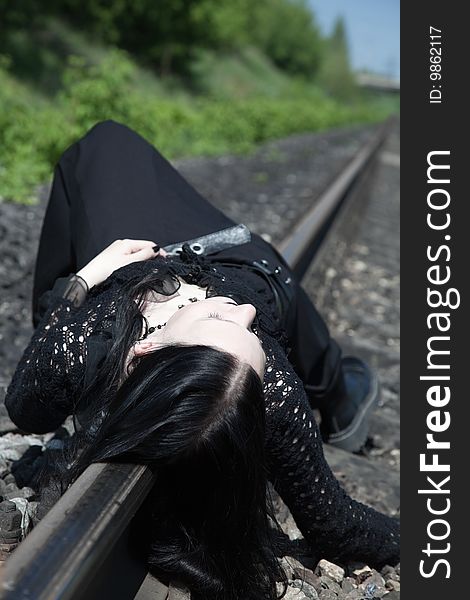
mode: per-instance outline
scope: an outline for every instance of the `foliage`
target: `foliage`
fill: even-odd
[[[11,2],[11,0],[0,0],[0,31],[4,32],[9,29],[13,29],[19,27],[28,28],[32,26],[41,14],[41,7],[37,0],[16,0],[15,2]]]
[[[384,117],[384,111],[373,110],[370,105],[345,106],[327,97],[317,89],[303,86],[303,94],[274,98],[258,96],[237,99],[195,97],[174,99],[154,96],[135,87],[136,67],[126,52],[114,49],[98,65],[88,65],[81,57],[71,56],[63,78],[63,89],[52,102],[33,94],[9,73],[7,59],[0,62],[0,197],[24,202],[34,201],[34,186],[48,179],[62,151],[99,120],[112,119],[127,124],[157,146],[162,153],[170,158],[193,155],[209,155],[232,152],[248,152],[261,142],[299,132],[312,131],[359,122],[370,122]]]
[[[98,121],[112,119],[127,124],[152,142],[167,157],[251,151],[259,142],[305,131],[316,131],[330,127],[379,120],[394,109],[387,101],[359,97],[350,68],[344,22],[338,21],[331,36],[325,40],[320,35],[306,0],[100,0],[49,0],[44,4],[34,0],[0,1],[0,193],[0,197],[32,203],[36,185],[48,179],[62,151]]]
[[[314,20],[314,15],[304,0],[266,0],[253,4],[253,16],[250,29],[252,42],[265,52],[268,57],[280,68],[291,74],[300,75],[312,78],[316,73],[322,58],[322,40]]]
[[[14,3],[0,0],[0,14],[3,10],[6,34],[15,33],[15,28],[31,29],[34,23],[48,21],[45,17],[53,15],[66,20],[75,28],[84,31],[107,44],[115,45],[130,52],[144,64],[155,69],[159,75],[179,74],[186,77],[190,74],[192,61],[199,49],[209,49],[213,51],[238,51],[247,46],[254,46],[262,50],[275,65],[289,73],[311,76],[317,69],[321,59],[321,38],[314,22],[314,18],[305,0],[192,0],[93,0],[50,0],[41,4],[32,0],[20,0]],[[0,52],[6,52],[5,44],[0,40]]]
[[[325,49],[322,62],[318,76],[318,81],[322,87],[334,97],[344,100],[353,98],[357,90],[350,64],[349,57],[347,37],[345,25],[342,18],[338,18],[335,23],[331,36],[325,42]]]

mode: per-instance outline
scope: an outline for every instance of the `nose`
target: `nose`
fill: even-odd
[[[232,312],[232,317],[234,321],[247,328],[249,328],[253,322],[255,318],[256,314],[256,309],[253,305],[249,304],[241,304],[233,307]]]

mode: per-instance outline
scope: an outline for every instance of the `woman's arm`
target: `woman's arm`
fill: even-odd
[[[267,450],[271,481],[289,508],[302,534],[318,557],[343,562],[354,560],[362,560],[372,566],[379,567],[385,564],[396,564],[399,560],[399,530],[398,521],[351,499],[340,485],[325,460],[319,431],[301,381],[279,348],[274,361],[271,353],[267,353],[267,369],[265,381],[267,431]]]
[[[148,240],[120,239],[113,242],[93,259],[76,274],[86,281],[89,289],[106,280],[115,270],[133,262],[137,262],[154,258],[158,255],[164,256],[168,253],[153,242]]]
[[[57,429],[71,412],[73,404],[84,376],[87,355],[86,338],[90,333],[93,320],[91,314],[79,308],[84,299],[84,287],[78,280],[71,277],[55,283],[53,290],[45,294],[42,302],[47,308],[18,364],[6,394],[5,403],[11,419],[21,430],[37,433],[43,433]]]
[[[17,367],[7,392],[5,403],[11,419],[21,429],[29,432],[42,433],[55,430],[71,412],[84,380],[87,357],[87,339],[93,331],[96,323],[96,317],[92,309],[79,311],[90,289],[108,278],[111,273],[125,265],[167,254],[151,241],[126,239],[113,242],[77,273],[57,279],[52,289],[41,296],[38,306],[39,324]]]
[[[39,298],[35,315],[35,322],[40,323],[54,299],[61,298],[67,299],[71,301],[73,306],[77,308],[83,304],[89,291],[89,287],[86,281],[78,274],[69,274],[69,276],[56,279],[52,290],[46,292]]]

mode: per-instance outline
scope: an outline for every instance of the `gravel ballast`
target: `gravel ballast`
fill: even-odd
[[[319,264],[307,272],[302,284],[327,320],[333,335],[348,353],[364,357],[379,371],[383,388],[381,405],[372,419],[370,440],[362,455],[353,455],[326,446],[326,456],[336,475],[354,497],[392,515],[397,515],[399,508],[399,426],[398,231],[398,193],[399,169],[384,158],[380,161],[366,197],[361,201],[354,228],[350,225],[333,234]],[[265,144],[249,157],[232,156],[178,160],[172,162],[200,192],[237,222],[241,222],[275,244],[281,240],[340,170],[375,132],[374,127],[355,128],[316,134],[304,134]],[[40,462],[43,447],[58,444],[67,431],[42,436],[22,435],[8,418],[3,402],[5,391],[17,363],[32,334],[31,307],[32,276],[40,229],[49,191],[48,183],[38,190],[38,204],[30,207],[0,201],[0,465],[0,552],[5,558],[16,546],[17,540],[27,529],[30,512],[34,512],[36,499],[29,483]],[[317,565],[309,564],[308,551],[287,509],[278,499],[278,513],[284,530],[297,550],[283,560],[290,582],[287,598],[309,598],[350,600],[397,599],[400,593],[400,568],[386,567],[379,573],[363,565],[332,565],[323,560]],[[381,157],[398,153],[398,135],[395,131]]]

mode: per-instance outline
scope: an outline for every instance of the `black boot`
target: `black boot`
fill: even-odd
[[[369,419],[379,399],[379,384],[377,376],[362,360],[354,357],[342,357],[340,373],[333,389],[318,405],[321,416],[320,430],[324,441],[332,445],[351,452],[358,452],[366,441],[369,427]]]

